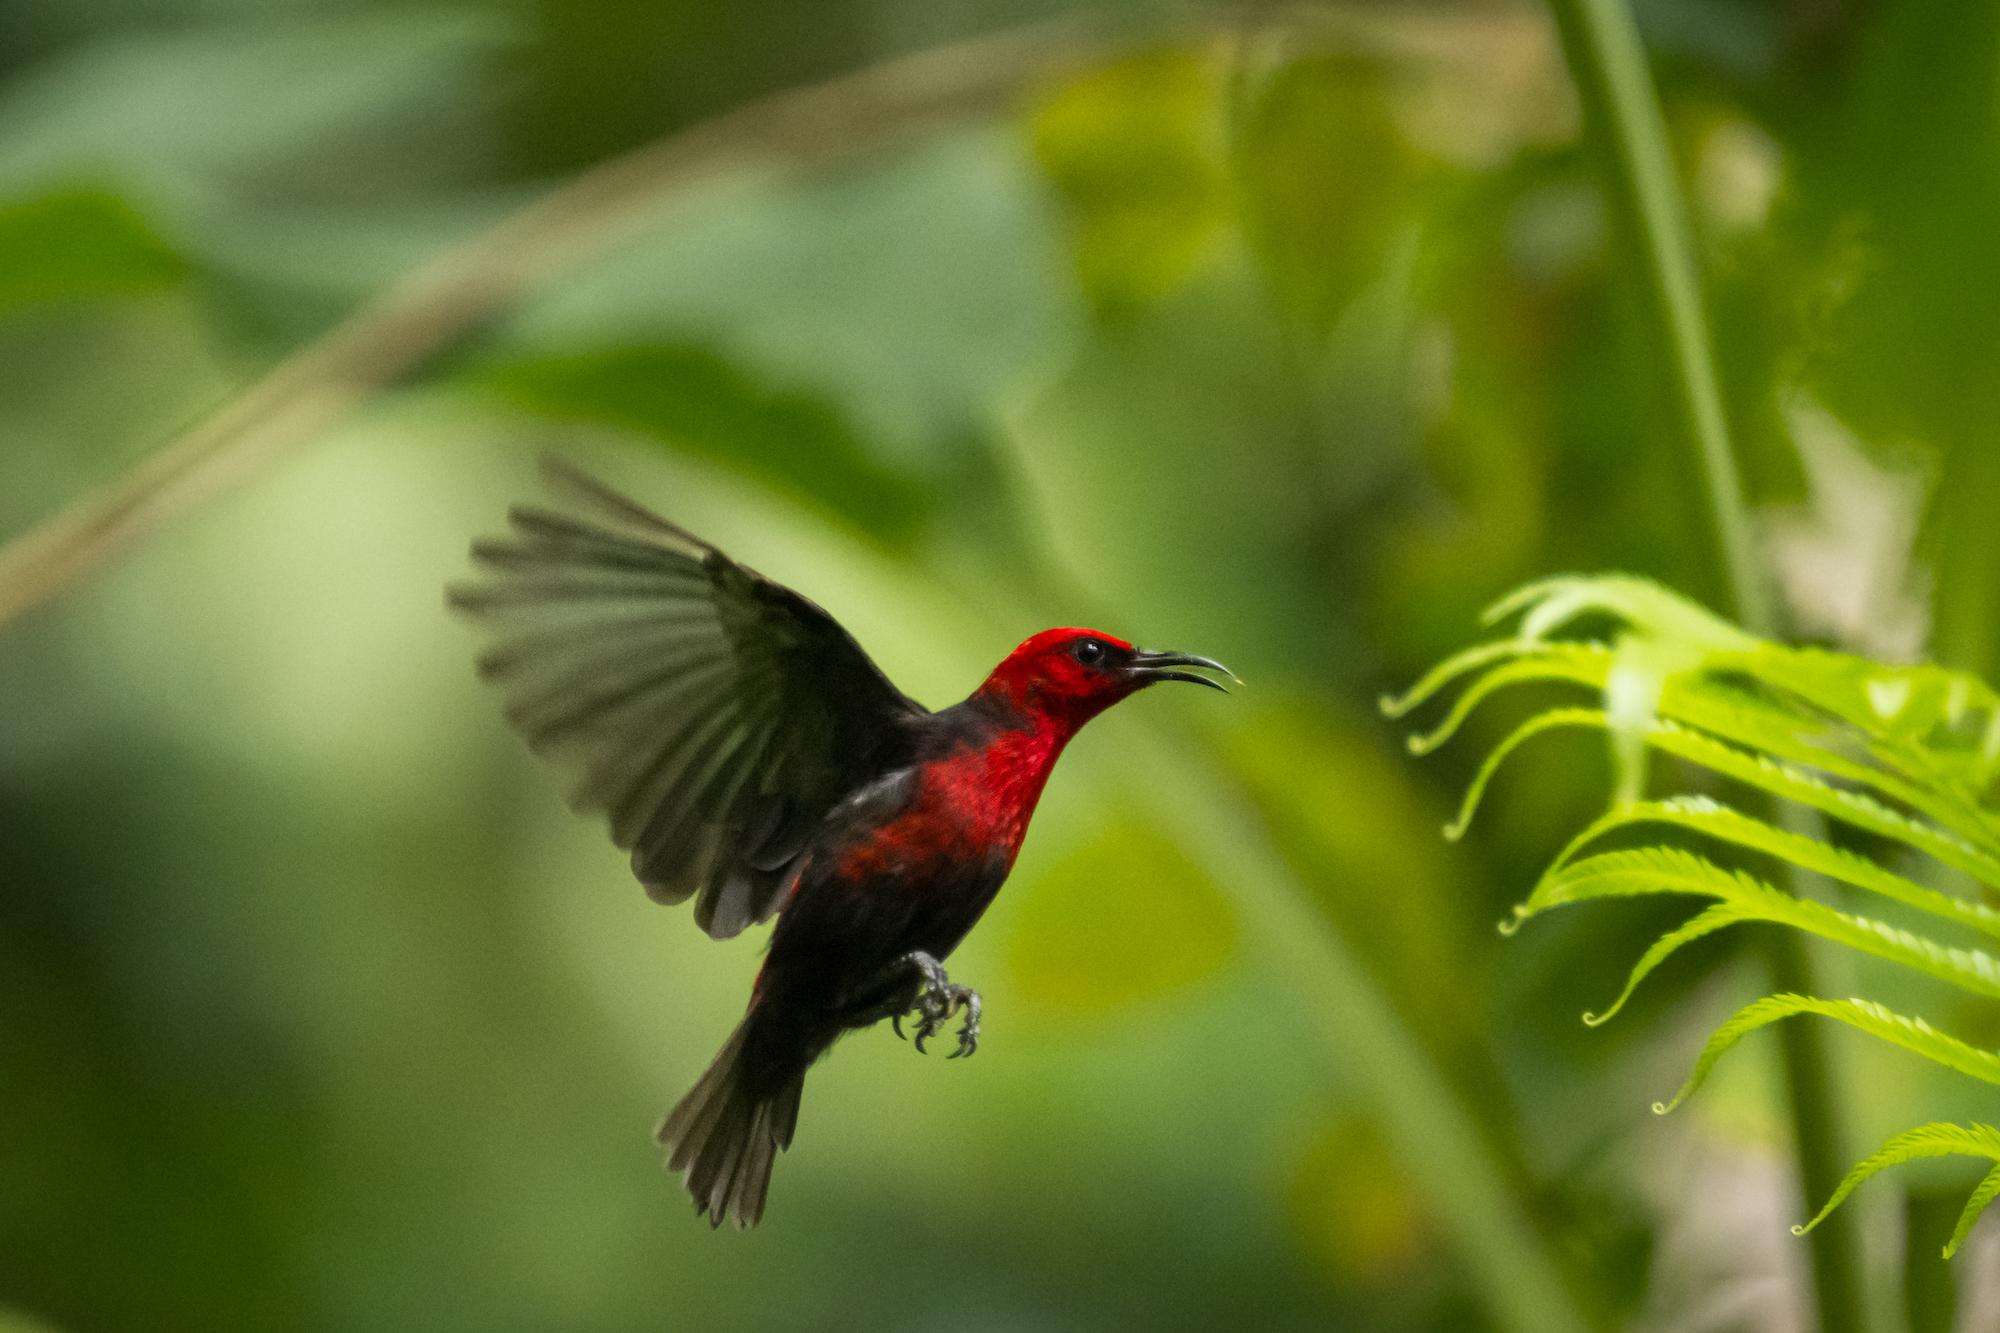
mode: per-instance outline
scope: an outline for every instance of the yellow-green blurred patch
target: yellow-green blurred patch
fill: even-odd
[[[1389,238],[1407,215],[1396,187],[1407,179],[1413,159],[1382,95],[1380,72],[1375,66],[1336,56],[1293,61],[1254,81],[1244,95],[1232,136],[1244,233],[1268,277],[1271,296],[1303,330],[1322,337],[1382,263]]]
[[[184,278],[188,267],[136,210],[109,192],[79,187],[0,204],[0,310],[67,300],[123,296],[170,287]]]
[[[1207,59],[1188,51],[1165,48],[1129,57],[1087,73],[1053,94],[1032,115],[1030,130],[1035,157],[1067,210],[1078,275],[1084,291],[1102,314],[1142,309],[1177,290],[1201,268],[1230,215],[1218,73]]]
[[[1003,955],[1029,1011],[1058,1017],[1104,1013],[1168,993],[1212,975],[1230,959],[1237,945],[1238,925],[1230,906],[1212,880],[1162,829],[1128,816],[1102,826],[1032,878],[1009,889],[1014,903]]]
[[[1312,1144],[1292,1174],[1287,1208],[1302,1246],[1343,1286],[1381,1287],[1401,1280],[1419,1269],[1430,1241],[1425,1221],[1385,1142],[1369,1122],[1351,1118],[1337,1123]]]
[[[1445,814],[1400,772],[1399,759],[1375,728],[1349,727],[1323,706],[1301,699],[1253,702],[1245,698],[1242,723],[1228,732],[1226,754],[1231,766],[1257,803],[1286,858],[1318,892],[1319,902],[1368,961],[1370,970],[1419,1029],[1445,1049],[1476,1044],[1485,1016],[1457,997],[1478,989],[1482,954],[1469,947],[1466,902],[1478,900],[1476,869],[1436,835]]]

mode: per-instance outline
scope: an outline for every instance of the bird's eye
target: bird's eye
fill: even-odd
[[[1072,654],[1079,663],[1088,666],[1094,666],[1102,661],[1106,652],[1105,644],[1095,639],[1084,639],[1073,645]]]

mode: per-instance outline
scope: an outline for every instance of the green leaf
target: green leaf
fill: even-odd
[[[1965,1240],[1979,1217],[1996,1196],[2000,1196],[2000,1166],[1996,1166],[1981,1181],[1970,1196],[1942,1252],[1944,1259],[1950,1259]]]
[[[1889,1140],[1880,1150],[1851,1169],[1821,1209],[1808,1223],[1792,1228],[1795,1235],[1804,1235],[1816,1227],[1859,1186],[1882,1170],[1914,1160],[1959,1155],[1989,1158],[2000,1162],[2000,1131],[1986,1125],[1963,1126],[1946,1123],[1934,1123],[1911,1129]],[[1962,1242],[1981,1210],[2000,1192],[2000,1168],[1980,1182],[1943,1253],[1948,1259]]]
[[[1957,1071],[1989,1083],[2000,1084],[2000,1053],[1980,1048],[1940,1032],[1921,1019],[1898,1014],[1881,1005],[1862,999],[1828,1000],[1783,993],[1761,999],[1741,1009],[1709,1038],[1685,1082],[1667,1103],[1654,1103],[1654,1112],[1664,1115],[1679,1106],[1704,1083],[1720,1059],[1746,1035],[1767,1025],[1798,1015],[1814,1015],[1832,1018]]]
[[[1438,725],[1429,732],[1411,735],[1407,743],[1410,753],[1421,756],[1430,753],[1453,738],[1480,704],[1500,690],[1519,684],[1564,682],[1598,686],[1607,680],[1613,653],[1607,646],[1591,643],[1535,644],[1522,655],[1486,669],[1470,686],[1461,692]]]
[[[1496,602],[1483,613],[1483,623],[1494,624],[1518,614],[1523,618],[1519,636],[1530,640],[1543,639],[1577,619],[1591,614],[1610,615],[1649,635],[1714,652],[1752,649],[1763,642],[1695,603],[1650,580],[1622,574],[1590,576],[1557,576],[1524,585]]]
[[[1962,785],[1945,784],[1923,754],[1885,740],[1850,737],[1853,746],[1868,747],[1859,759],[1842,748],[1823,714],[1760,698],[1708,673],[1726,666],[1743,666],[1755,658],[1760,672],[1783,674],[1764,660],[1787,651],[1768,644],[1749,654],[1704,655],[1685,643],[1626,635],[1614,645],[1526,638],[1499,641],[1462,652],[1427,674],[1405,695],[1382,700],[1390,716],[1402,716],[1458,678],[1479,671],[1432,730],[1409,738],[1410,752],[1425,755],[1452,738],[1480,705],[1502,689],[1521,684],[1568,683],[1599,689],[1613,713],[1614,754],[1621,780],[1619,800],[1637,796],[1643,776],[1640,745],[1650,719],[1662,717],[1879,792],[1916,810],[2000,866],[2000,834]]]
[[[641,344],[507,361],[478,373],[474,380],[518,407],[556,417],[605,424],[638,432],[746,473],[763,484],[794,495],[850,521],[868,535],[892,547],[911,541],[924,511],[924,492],[913,481],[877,462],[835,408],[816,398],[762,385],[719,355],[698,346]]]
[[[1589,856],[1551,869],[1514,913],[1514,926],[1550,908],[1596,899],[1681,894],[1713,898],[1717,904],[1703,913],[1707,928],[1681,939],[1678,931],[1656,943],[1633,970],[1623,991],[1608,1010],[1586,1021],[1594,1025],[1610,1018],[1625,1004],[1643,977],[1687,940],[1735,922],[1760,921],[1789,926],[1905,966],[1978,994],[2000,998],[2000,959],[1979,950],[1952,947],[1876,919],[1848,913],[1782,891],[1744,872],[1727,870],[1699,856],[1677,848],[1654,847]]]
[[[188,265],[134,208],[111,192],[85,187],[76,187],[0,204],[0,310],[70,300],[122,297],[162,290],[178,285],[187,277]]]
[[[1557,856],[1557,867],[1574,859],[1586,845],[1614,832],[1644,824],[1667,824],[1767,855],[1790,864],[2000,938],[2000,910],[1922,886],[1862,856],[1826,842],[1774,826],[1705,796],[1683,796],[1660,801],[1644,801],[1618,807],[1590,824]]]
[[[1811,773],[1728,744],[1661,718],[1647,733],[1646,740],[1654,748],[1769,793],[1819,811],[1860,829],[1902,842],[1990,886],[2000,888],[2000,860],[1946,831],[1902,814],[1860,792],[1831,786]],[[1500,765],[1526,742],[1546,732],[1565,728],[1604,729],[1611,724],[1601,709],[1551,709],[1526,720],[1489,753],[1469,785],[1456,819],[1445,829],[1448,838],[1462,837]]]
[[[1398,721],[1433,697],[1448,685],[1473,672],[1518,656],[1539,651],[1544,645],[1525,639],[1486,641],[1460,651],[1428,671],[1406,691],[1400,694],[1383,694],[1378,701],[1379,710],[1388,718]]]

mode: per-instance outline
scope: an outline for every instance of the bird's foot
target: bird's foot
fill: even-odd
[[[897,967],[906,974],[915,973],[903,998],[891,1005],[888,1015],[893,1030],[899,1038],[904,1037],[902,1022],[905,1015],[914,1012],[917,1018],[913,1031],[914,1044],[920,1053],[925,1053],[925,1043],[937,1035],[954,1014],[964,1011],[965,1019],[958,1032],[958,1048],[950,1058],[972,1054],[977,1047],[982,1002],[976,990],[952,982],[936,959],[922,952],[912,952],[898,961]]]
[[[907,988],[885,1008],[896,1036],[902,1040],[905,1035],[901,1027],[903,1016],[913,1010],[927,1013],[926,1005],[947,990],[950,984],[945,970],[935,958],[920,951],[913,951],[898,960],[891,970],[891,976],[917,974],[906,982]]]
[[[982,1004],[978,991],[952,982],[921,995],[915,1007],[920,1016],[914,1035],[914,1045],[920,1053],[925,1051],[925,1041],[936,1035],[956,1012],[963,1010],[966,1016],[958,1031],[958,1046],[948,1059],[969,1056],[975,1052],[979,1035]]]

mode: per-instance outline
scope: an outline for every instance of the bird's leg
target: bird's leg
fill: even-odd
[[[856,1026],[864,1026],[888,1017],[898,1037],[902,1037],[901,1019],[913,1010],[919,1015],[914,1031],[914,1044],[920,1053],[953,1014],[963,1009],[967,1015],[959,1031],[959,1045],[952,1058],[974,1053],[979,1035],[981,1000],[976,990],[950,982],[944,969],[933,956],[915,950],[890,965],[876,982],[863,989],[863,995],[888,997],[860,1007]]]

